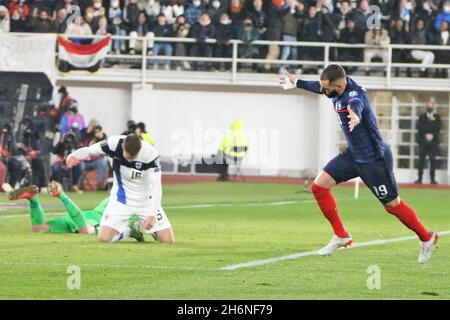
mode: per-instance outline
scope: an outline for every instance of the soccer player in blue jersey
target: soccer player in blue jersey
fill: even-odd
[[[389,148],[383,141],[378,128],[376,118],[366,90],[357,84],[354,80],[347,76],[343,68],[338,65],[330,65],[321,72],[320,81],[308,81],[297,79],[287,71],[279,80],[280,86],[284,89],[299,88],[319,94],[323,94],[332,99],[334,110],[337,113],[341,128],[348,144],[348,148],[327,163],[315,179],[311,187],[313,193],[321,210],[332,226],[335,234],[329,244],[319,250],[318,254],[322,256],[329,255],[341,247],[346,247],[352,244],[352,238],[345,228],[340,218],[335,200],[331,192],[331,188],[340,183],[354,178],[360,177],[382,204],[386,211],[394,215],[406,226],[415,232],[420,240],[420,251],[418,261],[421,265],[431,258],[433,245],[437,242],[438,232],[429,231],[421,222],[413,209],[404,202],[399,196],[396,182],[393,171],[393,163],[392,154]]]

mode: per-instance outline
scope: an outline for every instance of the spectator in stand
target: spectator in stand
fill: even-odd
[[[5,33],[10,31],[10,17],[8,9],[5,6],[1,5],[0,8],[0,33]]]
[[[58,90],[57,106],[58,112],[57,119],[58,125],[61,120],[62,116],[68,111],[71,105],[73,100],[65,86],[61,86]]]
[[[201,0],[193,0],[191,4],[186,8],[185,14],[186,22],[191,26],[192,26],[199,21],[200,16],[204,11],[205,10],[201,3]]]
[[[94,34],[96,31],[96,29],[94,23],[94,17],[95,19],[94,13],[95,11],[93,7],[91,6],[90,6],[86,8],[84,16],[85,23],[89,25]]]
[[[87,170],[98,170],[98,174],[97,181],[98,189],[102,190],[106,190],[105,179],[105,175],[107,167],[107,159],[102,156],[93,156],[84,161],[80,163],[82,175]],[[92,119],[89,123],[87,127],[81,131],[80,147],[88,147],[96,143],[107,139],[107,135],[103,132],[102,128],[99,123],[97,119]]]
[[[233,38],[235,34],[235,30],[231,20],[229,18],[228,14],[224,12],[220,17],[219,23],[216,27],[216,44],[214,52],[214,56],[217,57],[228,58],[232,56],[232,47],[229,41]],[[231,66],[230,62],[225,63],[221,62],[217,64],[218,69],[224,70],[230,70]]]
[[[40,11],[38,14],[38,10],[39,10],[36,6],[33,11],[32,15],[29,19],[30,28],[31,32],[40,33],[49,33],[56,32],[56,28],[55,24],[50,18],[47,11],[45,9]]]
[[[282,41],[289,42],[297,42],[297,33],[299,28],[298,11],[304,10],[304,5],[294,0],[295,1],[290,1],[289,6],[286,10],[286,12],[282,19]],[[280,60],[288,60],[290,57],[290,60],[298,60],[298,46],[283,45]],[[281,65],[278,73],[282,73],[286,66]]]
[[[205,12],[201,14],[198,22],[193,25],[191,29],[191,37],[195,38],[196,40],[195,44],[192,45],[191,50],[191,56],[196,57],[202,57],[211,58],[213,54],[213,44],[205,42],[206,40],[215,38],[215,29],[208,14]],[[207,70],[212,70],[212,64],[209,60],[205,64]],[[196,60],[193,64],[194,70],[198,70],[200,64]]]
[[[447,0],[442,4],[442,8],[438,13],[436,17],[435,24],[436,31],[437,30],[441,31],[442,23],[443,22],[448,22],[446,23],[450,24],[450,1],[448,0]]]
[[[117,14],[116,16],[112,18],[112,22],[110,25],[110,31],[112,35],[121,36],[126,36],[127,34],[127,28],[125,24],[122,19],[121,15]],[[112,40],[112,47],[115,53],[119,54],[126,51],[126,40],[124,39],[114,39],[116,40]],[[134,49],[130,49],[130,54],[134,54],[135,53]],[[131,31],[130,36],[138,36],[132,33]],[[132,40],[130,40],[130,44],[132,44]]]
[[[77,130],[79,133],[85,126],[84,117],[79,113],[78,108],[78,102],[75,100],[71,100],[71,104],[68,111],[64,114],[61,120],[60,125],[60,132],[62,136],[64,135],[71,129],[75,130],[75,134]]]
[[[127,121],[127,128],[123,133],[122,131],[121,135],[128,135],[132,133],[135,133],[135,131],[137,127],[136,122],[132,120],[128,120],[130,121]]]
[[[436,40],[436,45],[450,46],[449,23],[445,22],[441,22],[441,31]],[[436,50],[435,53],[436,59],[436,63],[441,64],[450,64],[450,50]],[[435,77],[439,77],[446,78],[448,77],[448,69],[436,69]]]
[[[119,16],[122,17],[122,11],[120,7],[120,1],[118,0],[111,0],[110,3],[110,5],[108,11],[108,17],[109,21],[112,21],[115,17]]]
[[[29,3],[29,8],[31,12],[35,9],[33,8],[38,8],[39,12],[41,10],[46,10],[52,18],[53,20],[57,0],[30,0]]]
[[[155,37],[173,37],[173,31],[171,27],[167,23],[165,15],[162,13],[157,16],[157,24],[153,30]],[[153,56],[158,56],[162,50],[165,56],[172,56],[173,52],[173,48],[171,42],[155,42],[153,49]],[[170,70],[170,60],[165,60],[164,63],[164,70]],[[159,64],[159,60],[154,61],[154,69],[156,70]]]
[[[161,11],[165,16],[169,25],[173,25],[176,21],[176,20],[179,16],[184,14],[184,6],[182,1],[178,0],[168,0],[166,4],[165,4],[161,7]]]
[[[373,58],[377,57],[381,58],[383,63],[387,63],[388,59],[388,50],[382,47],[390,44],[390,40],[388,32],[384,29],[381,24],[380,28],[376,28],[369,30],[365,33],[365,45],[376,46],[380,48],[364,48],[364,63],[370,63]],[[370,67],[366,67],[366,75],[369,76],[370,74]]]
[[[438,11],[439,1],[440,0],[423,0],[418,2],[416,5],[416,13],[421,15],[421,17],[427,16],[435,13]]]
[[[92,39],[80,38],[75,37],[78,36],[87,36],[92,35],[92,31],[89,25],[84,21],[83,17],[76,17],[72,23],[68,24],[68,25],[66,29],[65,34],[69,35],[73,35],[69,39],[74,42],[79,44],[86,43],[90,43]]]
[[[242,24],[247,15],[243,4],[243,0],[230,0],[229,11],[228,13],[230,18],[233,22],[235,24],[235,28]]]
[[[111,33],[109,29],[108,22],[107,18],[103,16],[99,19],[97,31],[95,33],[96,35],[100,35],[104,36],[110,33]],[[115,49],[114,46],[113,49]],[[99,40],[101,39],[96,39]]]
[[[368,30],[367,21],[368,18],[371,13],[369,10],[369,4],[368,0],[361,0],[358,8],[354,13],[353,18],[355,22],[356,26],[357,29],[362,31],[364,33]]]
[[[253,27],[253,23],[250,17],[244,19],[243,23],[237,27],[236,35],[237,39],[242,41],[244,43],[238,47],[238,58],[254,59],[258,58],[259,51],[258,46],[253,45],[252,42],[259,39],[259,33],[257,29]],[[252,69],[256,69],[257,68],[256,64],[251,63]]]
[[[317,10],[316,6],[310,6],[308,10],[308,14],[304,21],[300,41],[313,42],[320,41],[322,35],[321,22],[321,17]],[[316,60],[320,59],[323,54],[322,48],[314,47],[306,47],[302,49],[303,53],[302,56],[304,60]],[[316,74],[318,67],[314,67],[313,69],[308,68],[306,73],[312,72]]]
[[[140,10],[145,12],[147,16],[150,28],[157,24],[157,15],[162,12],[161,11],[161,6],[159,0],[150,0],[146,1],[143,1],[138,4],[139,11]]]
[[[395,20],[394,27],[390,29],[389,34],[390,40],[392,44],[405,44],[405,45],[410,43],[410,39],[408,30],[408,25],[400,18]],[[408,61],[409,57],[409,50],[401,49],[393,49],[392,52],[392,61],[398,63]],[[395,76],[397,77],[399,76],[400,68],[396,67],[395,70]],[[411,78],[410,68],[407,68],[407,76]]]
[[[126,23],[130,31],[131,30],[136,30],[138,26],[139,22],[139,16],[140,10],[137,3],[137,0],[128,0],[123,12],[122,18]]]
[[[56,17],[55,24],[57,34],[58,33],[65,33],[65,31],[67,27],[67,10],[64,8],[62,8],[57,12]]]
[[[341,30],[340,35],[339,42],[349,44],[363,44],[363,35],[360,31],[356,29],[356,24],[350,17],[347,21],[345,28]],[[358,62],[362,61],[362,48],[339,48],[339,61],[347,61]],[[358,68],[354,67],[343,67],[349,75],[354,72]]]
[[[185,38],[189,35],[190,27],[186,22],[184,15],[178,15],[176,22],[172,25],[174,34],[177,38]],[[179,42],[175,42],[175,56],[188,56],[187,48],[185,43]],[[177,70],[181,70],[182,67],[186,70],[192,69],[188,61],[176,61],[177,66]]]
[[[17,10],[19,14],[20,18],[25,20],[28,18],[29,12],[29,7],[27,3],[27,1],[17,0],[11,0],[9,6],[9,11],[11,16],[12,16],[14,11]]]
[[[135,27],[130,33],[129,35],[131,38],[129,42],[129,54],[136,54],[137,51],[142,51],[143,45],[143,41],[138,41],[134,38],[141,37],[147,37],[147,55],[152,54],[154,44],[154,40],[155,34],[150,31],[147,19],[145,12],[140,12],[138,16],[138,22]]]
[[[253,0],[252,2],[252,6],[250,10],[249,15],[251,17],[254,27],[258,30],[261,39],[266,39],[267,37],[267,27],[268,17],[262,0]]]
[[[354,12],[351,6],[351,0],[344,0],[340,2],[339,13],[339,20],[337,30],[342,30],[347,27],[347,23],[350,18],[351,20],[354,13]]]
[[[82,176],[81,166],[75,166],[70,169],[65,165],[66,160],[68,155],[75,151],[78,147],[79,143],[77,137],[75,133],[69,130],[61,139],[59,143],[54,147],[52,151],[56,156],[55,160],[51,166],[51,170],[52,174],[50,179],[57,181],[63,184],[66,190],[71,190],[77,193],[82,193],[80,188],[81,184]]]
[[[206,11],[210,17],[214,26],[218,26],[220,22],[220,17],[225,11],[226,13],[226,9],[222,4],[220,0],[212,0],[208,5]]]
[[[154,146],[155,144],[154,138],[146,131],[146,128],[145,123],[142,122],[138,122],[134,133],[141,139]]]
[[[266,7],[267,13],[267,24],[266,39],[270,41],[281,41],[282,23],[282,18],[284,11],[282,7],[278,6],[271,2],[268,2]],[[265,60],[273,60],[278,59],[280,52],[280,47],[276,44],[270,44],[268,47],[268,51]],[[268,62],[262,67],[266,71],[270,71],[272,66]]]
[[[426,38],[426,34],[425,23],[423,19],[418,19],[415,24],[415,26],[411,33],[410,40],[411,38],[411,44],[420,45],[426,45],[427,43]],[[415,60],[421,61],[422,65],[428,65],[433,64],[435,57],[434,53],[432,51],[417,49],[411,51],[411,57]],[[420,77],[428,77],[428,67],[422,67],[420,70]]]
[[[323,4],[320,8],[320,12],[318,12],[319,19],[320,23],[320,31],[321,35],[319,39],[320,41],[329,42],[334,42],[336,39],[336,29],[331,16],[328,6],[324,5]]]
[[[10,23],[10,32],[28,32],[28,27],[27,22],[20,14],[18,9],[14,10],[11,16]]]
[[[414,10],[415,3],[407,0],[399,0],[399,5],[398,9],[396,16],[403,21],[405,25],[410,26],[410,25],[413,21],[414,13],[415,8]]]

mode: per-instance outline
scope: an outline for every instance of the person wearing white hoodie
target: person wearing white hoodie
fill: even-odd
[[[10,18],[8,9],[4,6],[0,6],[0,33],[6,32],[5,33],[10,31]]]

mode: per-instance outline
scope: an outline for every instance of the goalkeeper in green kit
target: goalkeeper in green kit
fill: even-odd
[[[47,232],[56,234],[69,233],[92,234],[97,234],[102,215],[109,201],[109,197],[105,198],[97,207],[92,210],[86,211],[81,210],[66,194],[63,190],[61,184],[53,180],[48,187],[49,192],[52,196],[57,197],[62,201],[68,214],[62,217],[57,218],[45,221],[45,216],[44,211],[38,199],[38,187],[34,185],[23,187],[9,192],[9,200],[25,199],[29,200],[29,205],[32,229],[33,232]],[[153,232],[149,232],[155,240],[172,243],[174,241],[165,241],[169,233],[173,237],[171,227],[169,221],[158,221],[160,227],[156,226],[157,231]],[[144,237],[138,225],[138,218],[134,219],[131,217],[129,225],[129,232],[128,236],[142,242],[144,241]],[[164,218],[167,218],[164,213]]]

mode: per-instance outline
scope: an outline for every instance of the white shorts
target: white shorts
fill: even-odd
[[[134,208],[130,207],[112,199],[110,199],[106,207],[104,212],[100,223],[100,227],[107,226],[114,229],[119,232],[122,232],[127,226],[128,228],[129,220],[134,214],[138,216],[140,220],[144,220],[150,216],[155,215],[151,213],[151,208]],[[163,209],[160,207],[156,215],[156,223],[154,227],[149,232],[156,232],[171,227],[170,223]]]
[[[149,234],[160,231],[166,229],[171,228],[171,224],[162,207],[159,207],[158,212],[156,216],[156,222],[154,226],[149,230],[145,230],[145,232]]]

